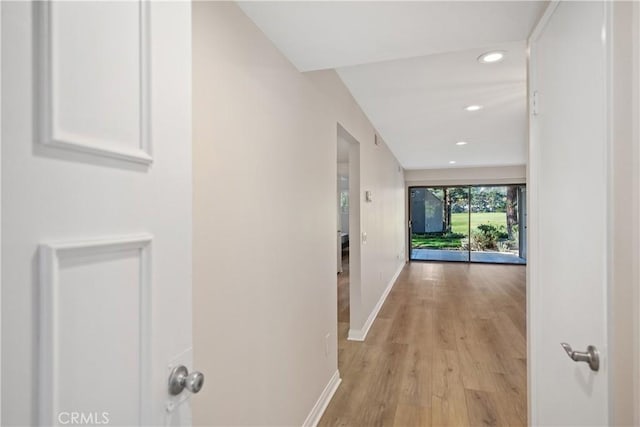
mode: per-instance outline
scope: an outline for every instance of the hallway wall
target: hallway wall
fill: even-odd
[[[396,160],[384,143],[374,144],[375,130],[333,70],[300,74],[233,2],[195,2],[193,6],[194,190],[194,366],[207,374],[207,385],[193,400],[195,424],[252,425],[301,425],[337,369],[335,240],[336,232],[336,142],[338,121],[361,145],[361,189],[373,192],[374,202],[362,202],[361,221],[369,240],[362,248],[362,324],[368,316],[397,270],[404,264],[404,176]],[[325,336],[329,334],[329,354],[325,355]]]
[[[516,165],[514,166],[480,167],[460,167],[440,169],[406,170],[405,177],[407,186],[427,186],[450,185],[503,184],[526,183],[526,165]]]

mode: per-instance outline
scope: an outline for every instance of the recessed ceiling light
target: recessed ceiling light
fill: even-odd
[[[491,51],[493,52],[489,52],[485,53],[478,57],[478,61],[482,63],[494,63],[499,62],[503,60],[505,55],[505,52],[501,51]]]
[[[460,141],[456,142],[456,145],[459,146],[463,146],[468,144],[468,142],[464,141]]]
[[[451,160],[450,162],[449,160],[449,164],[454,164],[457,162],[455,160]]]
[[[483,108],[483,106],[479,105],[469,105],[463,108],[468,112],[472,112],[477,111]]]

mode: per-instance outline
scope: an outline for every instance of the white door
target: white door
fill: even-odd
[[[608,220],[608,82],[609,4],[602,2],[562,2],[552,5],[532,35],[530,67],[531,121],[529,196],[529,325],[531,425],[608,425],[607,306]],[[560,342],[567,342],[575,350],[584,352],[590,344],[599,350],[600,366],[596,373],[587,363],[571,361]]]
[[[191,203],[191,15],[189,2],[94,2],[2,2],[2,425],[58,425],[81,424],[137,425],[190,424],[188,392],[171,397],[168,390],[168,370],[179,363],[191,367]]]

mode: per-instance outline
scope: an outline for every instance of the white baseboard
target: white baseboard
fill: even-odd
[[[341,382],[342,381],[338,370],[336,370],[309,414],[303,424],[303,427],[316,427],[320,420],[323,414]]]
[[[356,329],[350,328],[349,330],[347,339],[353,341],[364,341],[372,325],[397,279],[405,265],[405,263],[401,264],[396,272],[389,282],[376,305],[370,314],[362,329]]]

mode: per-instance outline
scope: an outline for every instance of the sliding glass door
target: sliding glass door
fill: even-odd
[[[519,248],[520,244],[519,236],[520,232],[518,211],[519,197],[519,190],[521,186],[511,185],[509,186],[492,186],[470,187],[471,201],[471,211],[470,215],[471,227],[471,252],[470,259],[475,262],[524,264],[526,261],[521,256]]]
[[[526,193],[524,184],[502,186],[425,187],[413,187],[409,189],[410,201],[410,235],[412,260],[477,262],[494,263],[526,264]]]
[[[445,187],[441,188],[429,187],[419,187],[410,189],[411,211],[411,259],[416,260],[445,261],[469,261],[469,253],[465,245],[469,235],[469,195],[467,187]]]

